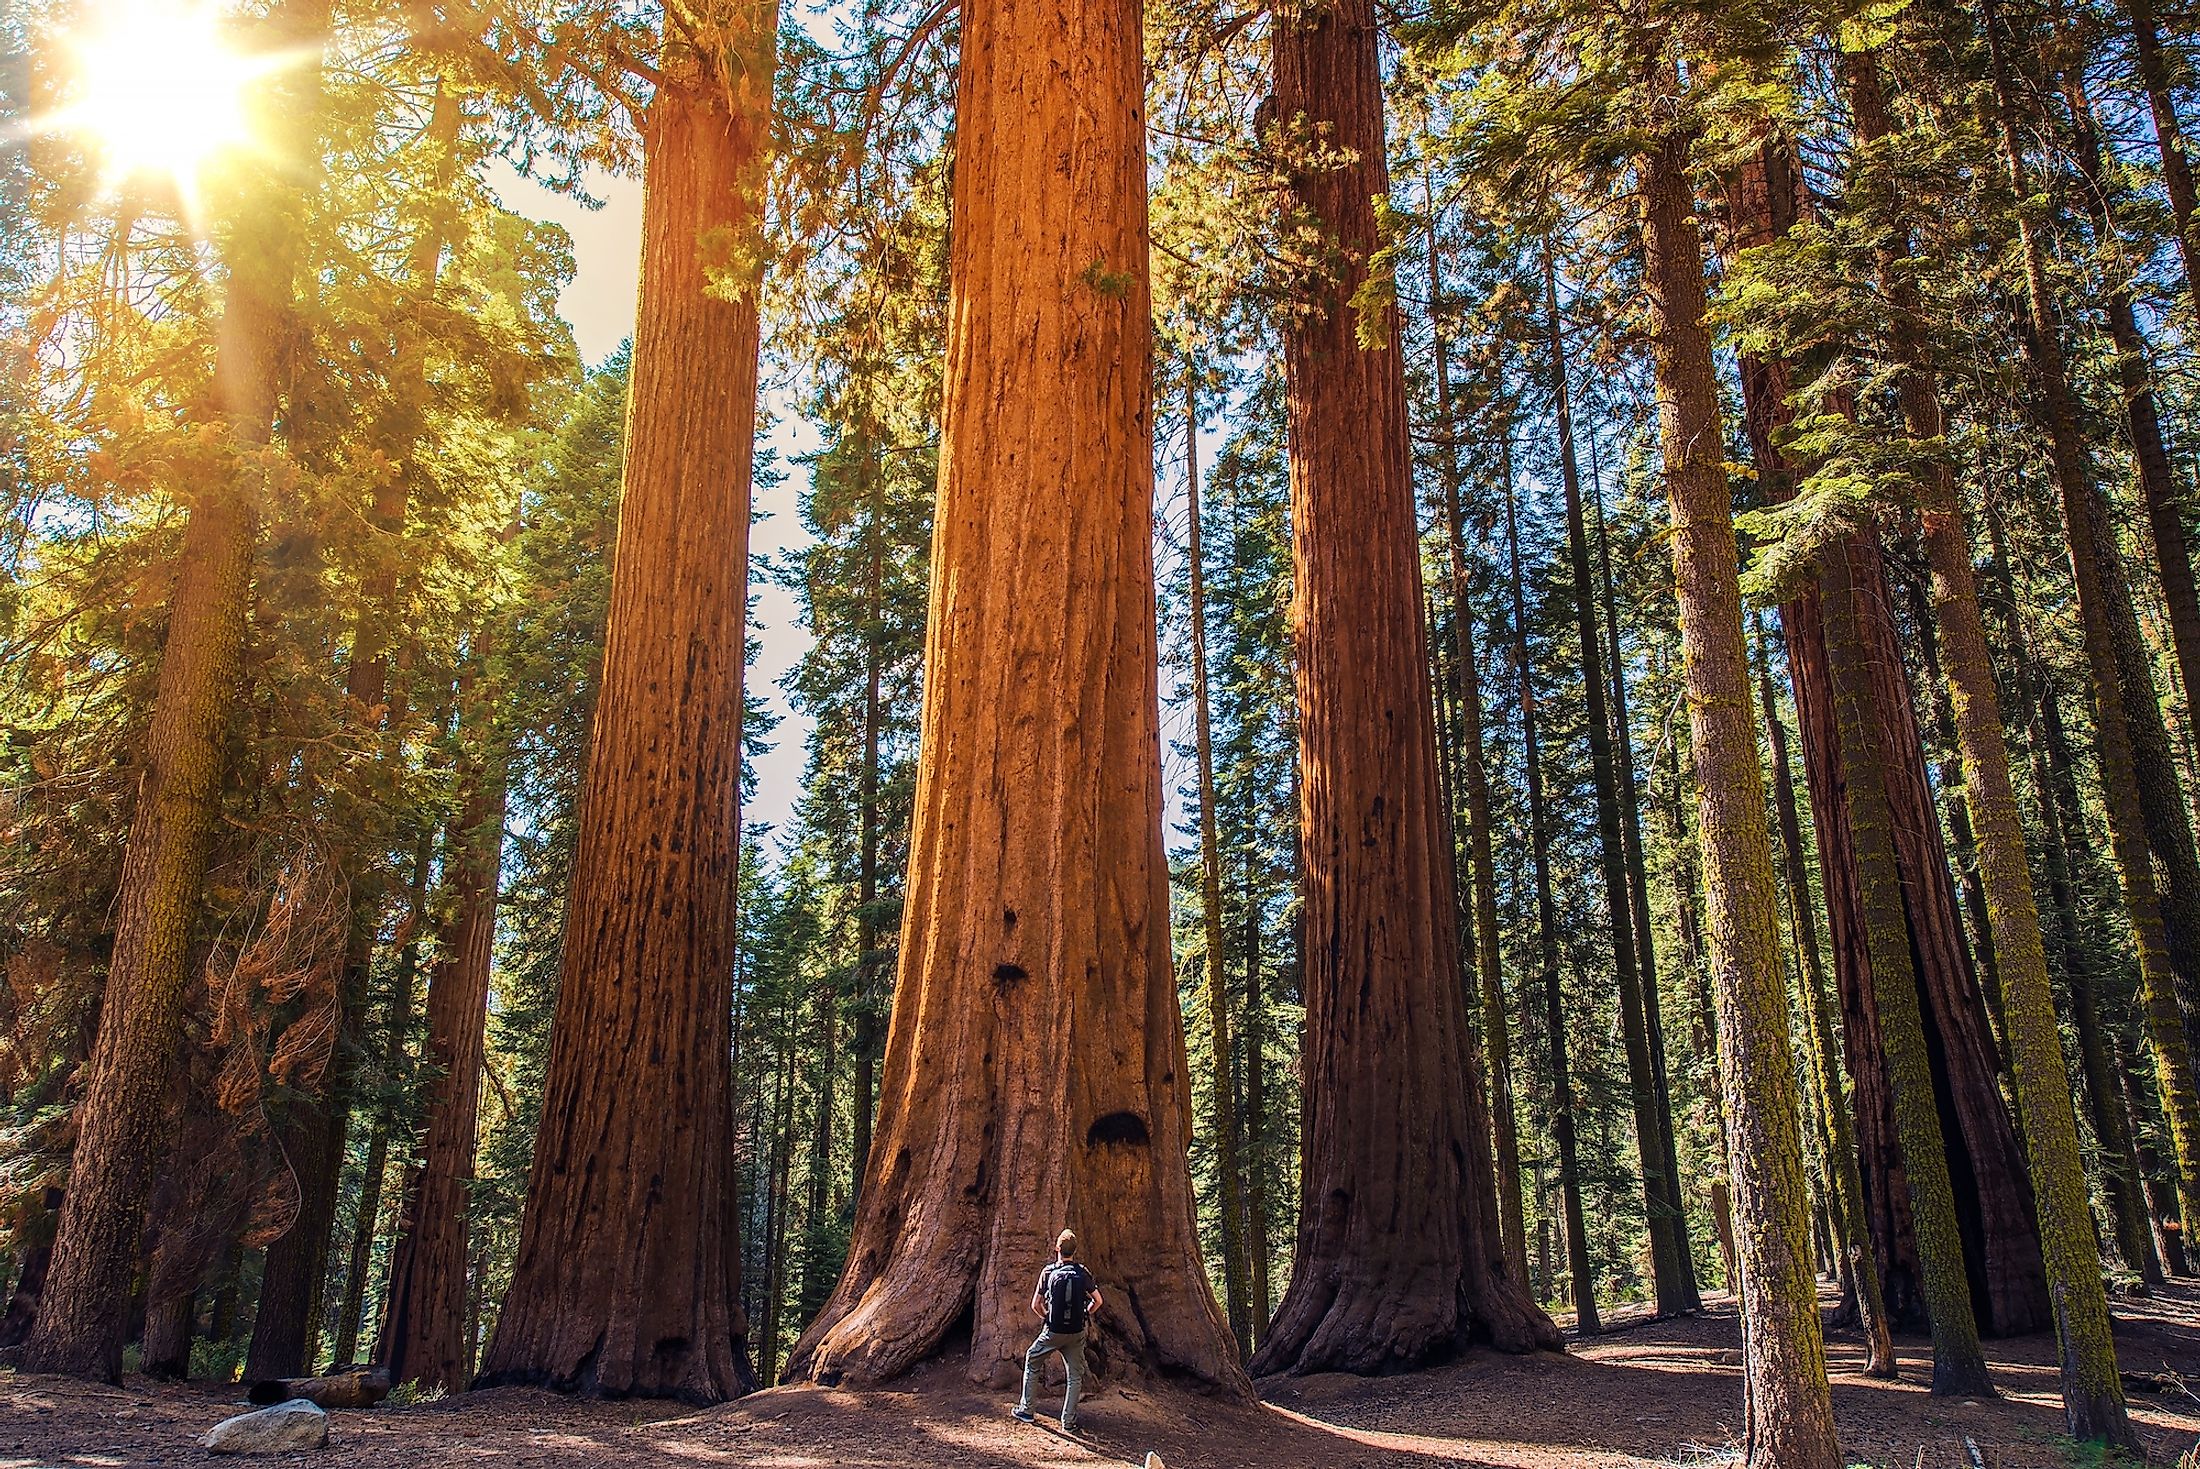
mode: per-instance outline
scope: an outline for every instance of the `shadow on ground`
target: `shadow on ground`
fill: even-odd
[[[1590,1469],[1711,1463],[1732,1456],[1741,1424],[1738,1330],[1731,1306],[1717,1301],[1703,1315],[1670,1322],[1621,1321],[1622,1329],[1554,1355],[1516,1358],[1481,1352],[1434,1371],[1374,1380],[1331,1375],[1265,1379],[1258,1406],[1106,1384],[1087,1401],[1083,1442],[1013,1421],[1008,1395],[976,1387],[959,1368],[938,1364],[894,1392],[787,1387],[700,1412],[663,1404],[587,1402],[520,1388],[485,1391],[430,1404],[334,1414],[330,1449],[297,1461],[369,1469],[594,1469],[598,1466],[739,1465],[770,1469],[939,1465],[965,1469],[1075,1469],[1140,1462],[1155,1449],[1172,1469],[1421,1469],[1478,1464],[1513,1469]],[[1861,1377],[1861,1347],[1851,1333],[1829,1335],[1838,1419],[1848,1462],[1897,1469],[1971,1469],[1973,1448],[1985,1469],[2087,1469],[2099,1461],[2063,1439],[2050,1337],[1989,1344],[1997,1399],[1938,1401],[1928,1395],[1924,1342],[1900,1342],[1904,1380],[1886,1384]],[[204,1464],[198,1437],[234,1408],[235,1389],[132,1380],[121,1389],[0,1372],[0,1468]],[[2200,1286],[2183,1284],[2144,1301],[2116,1301],[2120,1358],[2125,1370],[2167,1387],[2131,1397],[2150,1462],[2167,1466],[2200,1441],[2200,1403],[2176,1385],[2200,1377]]]

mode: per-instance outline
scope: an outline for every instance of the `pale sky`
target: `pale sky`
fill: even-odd
[[[559,298],[559,312],[572,327],[583,359],[593,366],[603,361],[634,330],[640,243],[640,185],[638,179],[592,174],[586,187],[605,204],[593,211],[500,165],[490,179],[503,204],[521,214],[562,225],[572,237],[577,272]],[[743,813],[744,823],[764,821],[785,827],[800,794],[804,751],[809,722],[791,710],[778,682],[812,643],[791,592],[762,584],[752,575],[763,650],[749,672],[749,686],[782,714],[771,751],[758,762],[758,793]],[[806,485],[806,471],[793,457],[819,445],[817,429],[772,394],[764,405],[775,421],[763,444],[777,450],[788,475],[778,486],[759,492],[757,505],[769,516],[752,528],[752,557],[776,556],[809,540],[798,515],[798,497]]]
[[[601,362],[632,332],[636,308],[640,238],[640,187],[638,179],[591,175],[587,188],[605,204],[595,211],[500,166],[490,181],[507,208],[563,226],[572,237],[577,273],[559,298],[559,312],[573,328],[581,355],[591,366]],[[804,654],[812,642],[791,592],[763,584],[752,574],[762,649],[749,674],[749,686],[781,714],[772,750],[757,762],[758,792],[743,813],[744,823],[769,822],[784,831],[800,795],[809,721],[791,709],[778,681]],[[762,443],[776,450],[787,473],[780,485],[758,493],[757,507],[769,516],[752,528],[752,558],[775,556],[810,541],[799,519],[798,497],[807,484],[807,470],[794,456],[818,448],[821,435],[778,394],[767,393],[764,407],[774,423]],[[1189,706],[1176,698],[1176,671],[1162,670],[1163,787],[1168,846],[1182,845],[1192,817],[1182,791],[1193,772],[1169,745],[1190,739]],[[1161,467],[1157,509],[1172,527],[1155,548],[1163,577],[1182,553],[1183,506],[1180,464]],[[1202,464],[1211,466],[1222,444],[1222,424],[1216,423],[1201,431]]]

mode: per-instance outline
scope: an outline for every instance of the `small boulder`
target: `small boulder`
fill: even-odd
[[[294,1399],[272,1407],[235,1416],[216,1424],[201,1440],[206,1451],[217,1454],[266,1454],[296,1452],[317,1449],[326,1444],[329,1431],[327,1413],[317,1405],[305,1399]]]
[[[1143,1469],[1166,1469],[1166,1466],[1158,1452],[1149,1451],[1145,1458]]]

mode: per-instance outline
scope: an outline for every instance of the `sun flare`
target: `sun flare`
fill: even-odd
[[[247,98],[253,83],[267,70],[264,62],[240,54],[227,43],[219,13],[212,7],[183,0],[122,0],[100,6],[91,24],[68,40],[76,96],[53,124],[86,140],[99,156],[110,183],[162,176],[175,182],[188,201],[195,198],[198,177],[211,159],[251,139]]]

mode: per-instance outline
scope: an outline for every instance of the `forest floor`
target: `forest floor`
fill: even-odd
[[[1262,1405],[1242,1407],[1106,1384],[1086,1396],[1083,1443],[1009,1418],[1010,1395],[982,1391],[953,1369],[937,1368],[910,1391],[830,1391],[798,1385],[701,1412],[663,1404],[584,1402],[528,1390],[495,1389],[428,1404],[334,1413],[329,1448],[304,1458],[345,1469],[593,1469],[597,1466],[755,1466],[760,1469],[937,1465],[982,1469],[1078,1469],[1143,1461],[1152,1449],[1173,1469],[1252,1465],[1286,1469],[1433,1469],[1460,1465],[1600,1469],[1656,1464],[1706,1467],[1733,1458],[1740,1421],[1738,1329],[1731,1303],[1718,1299],[1700,1316],[1656,1323],[1622,1313],[1606,1334],[1558,1355],[1512,1358],[1481,1351],[1440,1370],[1376,1380],[1331,1375],[1264,1380]],[[2051,1337],[1989,1343],[1998,1401],[1935,1401],[1926,1392],[1925,1342],[1900,1341],[1901,1382],[1867,1380],[1855,1334],[1834,1331],[1829,1342],[1841,1439],[1849,1462],[1895,1469],[2090,1469],[2101,1461],[2062,1438]],[[130,1380],[118,1389],[0,1371],[0,1469],[205,1463],[199,1436],[236,1408],[236,1389]],[[2150,1464],[2170,1465],[2200,1442],[2200,1400],[2183,1392],[2185,1378],[2200,1392],[2200,1287],[2187,1283],[2149,1298],[2115,1301],[2121,1367],[2153,1385],[2130,1396]]]

